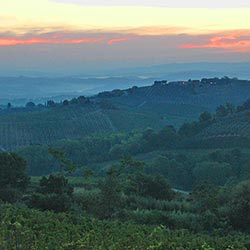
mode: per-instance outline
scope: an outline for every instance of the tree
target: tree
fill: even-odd
[[[18,155],[14,153],[7,153],[3,152],[5,153],[0,153],[0,199],[11,202],[14,201],[20,197],[27,187],[28,183],[29,183],[29,179],[26,173],[26,162],[23,158]]]
[[[130,191],[137,193],[137,195],[145,196],[148,197],[152,197],[156,199],[169,200],[173,199],[174,193],[171,188],[166,179],[161,175],[153,175],[155,176],[145,174],[143,173],[138,173],[130,177],[130,184],[131,186]]]
[[[117,172],[119,176],[122,175],[124,175],[133,174],[137,172],[141,172],[144,168],[145,163],[141,161],[134,160],[130,155],[125,155],[120,162],[120,165]]]
[[[222,152],[221,150],[217,150],[212,152],[208,155],[208,159],[212,161],[218,162],[220,163],[225,161],[225,157]]]
[[[226,103],[226,108],[229,114],[231,114],[235,113],[235,108],[233,104],[229,102]]]
[[[201,228],[208,230],[212,230],[219,225],[219,210],[218,212],[219,205],[219,201],[218,190],[216,187],[205,182],[201,185],[197,186],[191,193],[190,198],[192,206],[193,212],[197,213],[199,216],[199,223],[197,223],[197,226],[201,226]]]
[[[126,183],[130,176],[134,175],[142,170],[144,166],[144,162],[134,160],[131,156],[125,156],[120,162],[119,166],[111,166],[107,171],[104,179],[101,183],[100,187],[101,193],[101,202],[100,207],[101,205],[100,214],[101,218],[108,218],[112,217],[114,213],[118,212],[122,205],[122,192],[124,188],[124,183]]]
[[[88,168],[84,170],[83,176],[85,180],[88,180],[95,175],[95,173],[92,169],[88,169]]]
[[[111,166],[106,173],[106,175],[104,179],[101,183],[100,189],[101,191],[100,206],[100,217],[106,219],[112,217],[113,214],[119,209],[121,202],[121,187],[119,181],[119,174],[115,167]]]
[[[200,115],[199,120],[200,123],[207,122],[211,121],[212,119],[212,117],[210,113],[206,111],[204,112]]]
[[[61,175],[63,175],[65,171],[69,172],[73,172],[75,170],[75,166],[73,164],[72,160],[71,160],[66,157],[66,153],[62,151],[58,150],[54,148],[49,148],[48,151],[54,158],[58,161]]]
[[[160,147],[169,148],[177,146],[177,145],[179,138],[175,128],[172,126],[167,126],[161,130],[158,134]]]
[[[31,102],[27,102],[26,104],[26,108],[32,108],[36,106],[35,103]]]
[[[52,210],[56,212],[64,212],[69,210],[71,206],[72,202],[73,188],[71,185],[69,185],[68,181],[64,176],[60,175],[51,175],[47,178],[48,177],[42,177],[42,179],[40,179],[39,187],[37,188],[36,193],[33,193],[30,199],[30,206],[33,207],[43,210]]]
[[[89,103],[89,99],[84,96],[79,96],[77,99],[79,104],[82,105]]]
[[[225,161],[231,165],[233,169],[234,173],[235,176],[239,176],[240,174],[243,163],[243,155],[241,151],[241,150],[236,148],[231,150],[227,153],[225,155]]]
[[[240,183],[233,189],[231,201],[229,204],[229,216],[231,223],[233,226],[235,228],[250,232],[250,215],[249,210],[250,212],[250,191],[249,193],[250,187],[250,180],[248,180]]]
[[[205,181],[206,181],[211,184],[220,185],[224,185],[229,177],[231,176],[233,172],[232,167],[230,164],[223,162],[223,163],[204,161],[206,162],[201,162],[197,164],[197,165],[193,170],[193,174],[195,178],[197,184],[199,184]]]
[[[217,188],[213,185],[210,184],[206,182],[203,183],[203,184],[196,186],[193,190],[190,195],[190,198],[193,203],[193,208],[195,212],[202,213],[206,212],[208,210],[215,212],[217,212],[216,211],[218,207],[218,188]]]
[[[227,116],[229,112],[228,111],[228,110],[225,106],[221,105],[218,107],[217,106],[216,112],[216,116],[219,117],[223,117]]]
[[[47,103],[47,107],[55,107],[56,105],[56,103],[52,100],[48,100]]]
[[[77,98],[73,98],[70,100],[70,104],[75,105],[79,103]]]
[[[68,106],[69,105],[69,101],[68,100],[64,100],[63,102],[63,106]]]
[[[8,109],[12,108],[12,104],[10,103],[7,104],[7,109]]]
[[[148,128],[144,130],[142,135],[142,139],[144,142],[144,149],[145,151],[149,151],[153,149],[155,149],[159,147],[159,144],[158,137],[155,131],[151,128]]]
[[[200,130],[200,128],[198,122],[192,122],[190,123],[184,123],[180,128],[178,132],[180,136],[185,137],[191,137],[197,134]]]
[[[64,177],[60,175],[51,175],[47,178],[48,177],[42,177],[42,179],[40,179],[40,186],[38,190],[39,192],[43,194],[47,194],[54,193],[59,195],[64,194],[68,194],[66,195],[72,196],[73,192],[73,188],[69,185],[68,180]]]
[[[249,110],[250,108],[250,99],[246,100],[243,104],[244,111],[245,110]]]
[[[160,174],[164,176],[172,186],[178,189],[190,190],[192,183],[192,177],[190,169],[191,165],[192,166],[190,162],[186,159],[184,161],[180,161],[177,159],[169,159],[168,157],[164,156],[158,156],[152,163],[150,167],[149,172],[152,174]]]

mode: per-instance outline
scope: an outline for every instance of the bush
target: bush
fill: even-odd
[[[39,187],[37,188],[36,193],[32,194],[29,201],[28,202],[29,206],[36,208],[37,208],[43,211],[46,210],[52,210],[56,212],[63,212],[67,211],[71,208],[72,202],[73,189],[68,183],[68,181],[64,176],[60,175],[51,175],[47,178],[48,177],[43,177],[40,181]]]
[[[164,177],[160,175],[153,176],[141,173],[138,173],[132,176],[131,177],[130,192],[138,193],[136,194],[138,195],[155,198],[156,199],[169,200],[173,199],[174,195],[174,193],[170,187],[168,183]]]

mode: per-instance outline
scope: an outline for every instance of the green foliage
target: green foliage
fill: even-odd
[[[249,245],[249,236],[240,234],[221,236],[218,235],[210,236],[202,234],[194,234],[184,230],[172,231],[163,226],[142,226],[128,223],[100,221],[83,217],[78,217],[68,214],[56,214],[49,212],[41,212],[24,208],[20,208],[9,206],[0,206],[0,219],[1,223],[0,232],[0,247],[4,250],[42,250],[46,249],[53,250],[94,250],[98,249],[121,250],[127,250],[131,249],[142,250],[150,250],[154,249],[163,250],[208,250],[212,249],[219,250],[247,250]]]
[[[229,212],[229,216],[233,226],[238,229],[244,230],[250,232],[250,213],[249,215],[250,207],[250,191],[249,193],[250,187],[250,180],[249,180],[239,183],[233,190],[233,192],[231,200],[229,206],[230,204]]]
[[[36,216],[50,216],[55,224],[59,217],[65,227],[70,227],[67,232],[63,230],[61,237],[49,231],[49,235],[42,231],[43,236],[48,240],[41,241],[40,249],[46,249],[46,243],[50,242],[49,249],[124,249],[124,241],[126,249],[190,249],[194,250],[201,249],[249,249],[249,243],[245,234],[238,235],[232,230],[250,232],[249,206],[250,202],[249,189],[250,163],[249,151],[241,149],[219,150],[188,150],[191,146],[189,141],[199,138],[205,131],[209,135],[209,129],[221,123],[226,123],[237,116],[243,119],[243,124],[247,123],[247,117],[242,118],[229,103],[225,105],[226,115],[213,116],[206,112],[202,114],[197,122],[184,124],[177,132],[173,126],[166,126],[158,131],[151,128],[129,133],[115,133],[108,135],[96,135],[77,140],[64,140],[49,146],[34,146],[37,153],[33,154],[33,149],[23,150],[22,154],[34,162],[32,172],[41,173],[40,161],[48,166],[43,170],[47,173],[60,170],[60,174],[43,177],[40,182],[32,183],[22,199],[18,199],[26,189],[24,170],[25,162],[15,154],[1,154],[0,159],[0,164],[3,174],[0,178],[0,195],[2,200],[12,202],[17,201],[42,211],[51,210],[57,213],[65,212],[65,214],[56,214],[45,212]],[[26,241],[22,241],[20,227],[24,231],[28,228],[34,244],[40,244],[40,233],[33,227],[22,228],[25,223],[30,223],[28,219],[24,222],[22,218],[33,213],[39,213],[32,210],[9,207],[3,207],[3,212],[12,219],[5,225],[5,217],[0,215],[2,225],[5,231],[0,231],[0,238],[5,244],[3,249],[18,249],[24,246],[28,249],[35,249],[36,245],[25,245]],[[73,105],[77,110],[80,104],[85,107],[85,98],[75,99],[59,107],[67,109]],[[83,214],[88,217],[102,219],[100,221],[78,217]],[[123,160],[105,163],[100,167],[96,164],[119,159]],[[16,243],[11,246],[8,236]],[[230,241],[221,235],[229,234]],[[74,166],[82,166],[76,172]],[[173,230],[185,229],[188,231],[168,231]],[[114,110],[107,109],[105,115]],[[136,160],[130,155],[138,155]],[[55,231],[59,230],[53,223]],[[57,105],[49,110],[57,109]],[[146,164],[140,160],[145,158]],[[141,236],[137,230],[142,230]],[[74,187],[68,183],[74,183]],[[193,189],[191,193],[186,191]],[[127,221],[139,224],[135,225]],[[16,214],[13,218],[11,213]]]
[[[119,182],[119,173],[114,167],[110,167],[107,172],[105,177],[101,184],[100,189],[100,217],[105,219],[110,218],[111,218],[114,213],[119,209],[121,201],[121,186]]]
[[[199,162],[193,170],[193,174],[196,180],[196,184],[200,184],[206,181],[209,183],[217,185],[224,185],[229,177],[232,176],[232,169],[231,165],[227,163],[207,162]]]
[[[49,154],[47,146],[35,145],[32,146],[19,151],[19,153],[27,162],[27,171],[29,175],[34,176],[40,176],[59,171],[59,168],[58,163],[51,154]]]
[[[59,194],[59,195],[65,193],[71,196],[73,192],[73,188],[68,184],[68,180],[64,177],[60,175],[51,175],[47,178],[48,177],[42,177],[40,181],[40,186],[38,190],[40,193],[44,194],[48,194],[52,193]]]
[[[222,105],[221,104],[218,108],[217,106],[216,112],[216,116],[220,118],[220,117],[224,117],[228,115],[228,111],[226,107]]]
[[[205,183],[201,185],[196,187],[192,192],[191,194],[191,198],[193,202],[193,208],[195,211],[196,212],[200,213],[204,213],[209,210],[210,210],[214,212],[217,210],[218,206],[218,190],[212,185],[208,183]]]
[[[36,192],[32,194],[30,198],[29,205],[32,207],[38,208],[42,210],[53,210],[57,212],[63,212],[67,211],[71,208],[72,204],[72,202],[73,188],[69,185],[67,180],[64,176],[60,175],[51,175],[47,178],[48,177],[43,177],[40,181],[39,187],[37,188]]]
[[[192,179],[191,168],[193,163],[186,157],[182,158],[177,155],[175,158],[175,156],[167,155],[162,155],[154,159],[151,166],[147,168],[147,171],[152,174],[162,174],[169,182],[173,187],[188,190],[193,187],[192,186],[193,178]]]
[[[70,196],[64,193],[59,195],[55,193],[46,194],[38,193],[33,193],[28,204],[30,207],[35,208],[36,208],[42,211],[51,210],[57,212],[65,212],[70,210],[72,206],[72,200]]]
[[[4,201],[14,201],[18,199],[21,194],[27,187],[29,180],[29,179],[26,173],[26,164],[25,160],[21,157],[14,153],[0,153],[0,198]]]
[[[174,196],[174,194],[166,180],[163,176],[159,175],[154,176],[141,173],[138,173],[138,174],[131,176],[130,179],[129,191],[131,192],[135,192],[137,195],[155,198],[158,199],[167,200],[171,200]]]
[[[202,113],[201,114],[199,117],[199,122],[201,123],[208,122],[212,120],[212,115],[208,112],[206,111]]]
[[[75,166],[73,164],[72,160],[66,158],[66,153],[64,152],[50,147],[48,150],[51,155],[58,161],[60,169],[61,174],[62,174],[66,171],[69,172],[69,173],[74,171],[75,170]]]

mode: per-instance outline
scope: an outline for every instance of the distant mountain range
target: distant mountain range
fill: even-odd
[[[60,71],[56,71],[46,72],[30,70],[0,69],[0,76],[10,76],[15,77],[24,76],[36,78],[44,77],[49,78],[71,77],[82,78],[82,77],[89,78],[93,78],[105,76],[108,77],[138,77],[143,76],[149,78],[151,77],[156,78],[169,77],[168,81],[169,80],[174,80],[192,78],[215,77],[213,76],[222,77],[226,75],[230,77],[246,78],[250,78],[249,67],[250,69],[250,62],[236,62],[232,63],[224,62],[198,62],[194,63],[166,63],[155,65],[147,65],[135,67],[123,67],[115,65],[110,66],[100,67],[87,68],[79,66],[73,71],[67,71],[67,68]]]

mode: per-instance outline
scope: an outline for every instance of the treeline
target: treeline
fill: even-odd
[[[9,110],[14,110],[16,111],[21,110],[25,111],[26,110],[38,110],[42,108],[48,108],[60,106],[77,105],[84,105],[90,103],[90,99],[88,97],[82,96],[80,96],[76,98],[72,98],[71,100],[66,99],[60,102],[56,102],[52,100],[49,100],[44,103],[45,104],[38,103],[40,104],[35,104],[34,102],[30,101],[25,104],[25,107],[16,107],[14,106],[10,103],[7,104],[6,109]]]
[[[235,106],[231,103],[229,103],[229,102],[224,105],[220,105],[216,110],[216,115],[218,118],[221,117],[226,117],[226,116],[241,112],[250,110],[250,99],[248,99],[241,105]]]
[[[183,190],[192,190],[195,186],[207,181],[211,184],[218,186],[229,185],[233,183],[237,183],[246,179],[250,176],[250,155],[248,151],[243,151],[239,149],[217,150],[202,150],[197,152],[193,149],[189,151],[177,150],[155,152],[149,159],[145,158],[146,163],[145,168],[145,173],[155,175],[159,174],[165,177],[172,187]],[[97,176],[103,176],[105,172],[105,164],[99,163],[101,164],[80,164],[73,160],[77,170],[70,175],[73,176],[82,176],[85,170],[91,167],[91,169],[95,172]],[[42,171],[47,171],[47,173],[55,172],[59,172],[59,163],[49,154],[49,159],[43,158],[43,155],[39,156],[39,151],[37,151],[38,156],[34,155],[33,158],[39,157],[39,158],[45,166],[50,163],[46,169],[38,169],[42,176]],[[44,153],[48,154],[46,148]]]
[[[207,151],[205,150],[196,152],[196,149],[190,152],[180,151],[182,152],[175,151],[159,153],[152,161],[148,163],[145,169],[148,174],[162,174],[174,188],[185,190],[191,190],[196,186],[201,184],[206,181],[210,184],[217,186],[231,185],[234,183],[238,183],[249,178],[250,174],[250,153],[244,153],[238,149],[231,149],[229,150],[213,150]]]
[[[26,112],[35,111],[41,111],[53,108],[58,108],[71,107],[73,108],[77,106],[83,107],[87,107],[92,105],[104,110],[117,110],[118,108],[117,106],[110,101],[106,99],[100,99],[98,100],[83,96],[79,96],[68,100],[68,99],[62,100],[64,101],[57,102],[53,100],[49,100],[42,104],[41,103],[37,104],[31,101],[27,102],[24,107],[18,107],[14,106],[10,103],[7,104],[6,108],[1,109],[0,107],[1,114],[12,113]]]

